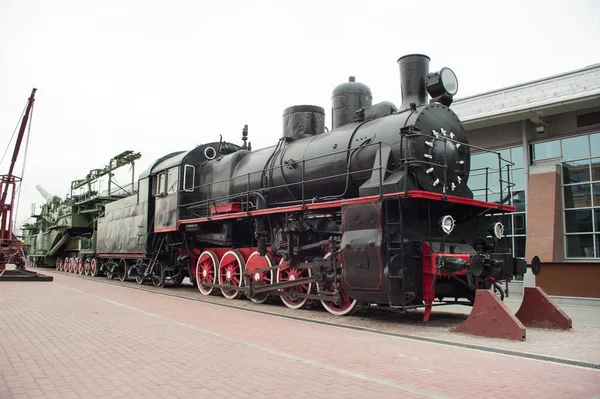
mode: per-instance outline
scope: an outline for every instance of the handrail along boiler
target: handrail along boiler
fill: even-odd
[[[450,106],[459,84],[449,67],[430,74],[428,56],[415,54],[399,58],[402,102],[399,108],[387,101],[373,104],[370,88],[352,78],[335,88],[332,95],[332,129],[326,132],[324,108],[308,104],[289,107],[283,112],[283,133],[275,145],[255,151],[247,144],[248,128],[244,127],[242,147],[221,140],[163,156],[139,177],[137,194],[106,205],[105,215],[98,220],[97,258],[103,271],[123,279],[133,275],[140,284],[148,279],[160,286],[169,281],[179,284],[187,274],[205,296],[220,291],[226,298],[237,298],[242,294],[259,303],[278,296],[287,307],[298,308],[319,300],[328,311],[337,315],[351,314],[362,304],[389,306],[403,310],[424,307],[426,321],[437,298],[440,304],[460,301],[473,304],[476,290],[492,288],[507,293],[499,284],[524,273],[527,263],[497,249],[506,247],[503,224],[486,216],[506,214],[516,209],[507,203],[510,196],[510,163],[497,153],[501,192],[508,195],[498,203],[475,200],[468,184],[472,148],[461,122]]]

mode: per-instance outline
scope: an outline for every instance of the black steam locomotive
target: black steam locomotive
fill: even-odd
[[[283,112],[283,134],[274,146],[252,151],[248,142],[247,126],[243,129],[241,146],[221,140],[201,145],[187,152],[171,153],[159,159],[139,177],[137,194],[107,205],[97,225],[97,251],[91,272],[125,280],[131,275],[142,285],[147,280],[160,287],[168,281],[179,285],[187,275],[204,295],[220,292],[227,298],[247,297],[257,304],[278,296],[287,307],[298,308],[319,300],[328,311],[339,316],[349,314],[362,304],[388,306],[404,310],[424,307],[426,321],[435,302],[473,301],[476,288],[504,290],[498,283],[524,272],[526,264],[501,251],[504,239],[503,224],[495,217],[515,210],[505,202],[491,203],[475,200],[468,186],[471,150],[462,123],[450,107],[459,86],[455,74],[447,68],[429,74],[429,57],[422,55],[407,55],[398,60],[403,101],[399,108],[390,102],[372,103],[371,89],[352,78],[334,89],[332,97],[332,131],[326,131],[324,108],[311,105],[290,106]],[[501,191],[510,195],[509,169],[511,164],[499,156]]]

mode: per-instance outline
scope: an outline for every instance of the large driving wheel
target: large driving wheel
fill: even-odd
[[[213,292],[214,286],[206,286],[202,283],[213,284],[217,283],[217,268],[219,261],[217,255],[212,251],[204,251],[198,259],[196,266],[196,280],[199,291],[204,295],[209,295]]]
[[[246,270],[249,274],[247,278],[247,287],[252,283],[255,286],[268,285],[272,284],[274,280],[273,276],[274,276],[273,270],[251,273],[256,270],[272,267],[276,263],[273,257],[270,253],[266,253],[263,258],[257,250],[251,254],[246,263]],[[257,294],[250,298],[254,303],[265,303],[269,298],[269,294],[263,293],[261,294]]]
[[[218,280],[220,285],[229,285],[235,287],[242,287],[243,283],[243,273],[245,266],[244,260],[241,254],[238,251],[232,250],[224,254],[219,264]],[[240,297],[242,292],[238,290],[230,289],[223,287],[221,289],[223,296],[229,299],[236,299]]]
[[[145,274],[148,267],[148,264],[144,263],[143,260],[139,259],[136,263],[135,268],[136,275],[135,276],[136,282],[138,285],[142,285],[144,283],[145,279]]]
[[[79,259],[76,259],[77,271],[78,274],[82,275],[84,270],[83,267],[83,260],[81,258],[77,258]]]
[[[343,291],[341,281],[337,281],[337,289],[341,297],[341,302],[337,306],[334,302],[330,301],[321,300],[322,305],[328,312],[338,316],[343,316],[352,314],[357,308],[358,303],[357,300],[353,300]],[[327,287],[320,287],[317,282],[317,291],[322,291],[335,292],[336,286],[332,283]],[[324,259],[331,258],[331,253],[327,253],[324,257]],[[338,256],[338,261],[341,261],[341,256]]]
[[[307,294],[311,292],[312,286],[312,282],[303,284],[280,290],[291,293],[289,296],[282,296],[280,297],[285,306],[294,309],[299,309],[307,306],[310,301],[306,298],[297,297],[297,294]],[[299,269],[295,267],[288,266],[288,262],[282,258],[279,264],[281,266],[277,271],[276,275],[277,277],[276,281],[279,283],[297,280],[297,279],[311,277],[312,274],[310,269]]]
[[[91,271],[90,264],[90,259],[88,258],[86,258],[83,265],[84,269],[84,274],[85,276],[89,276],[90,274],[90,269]]]

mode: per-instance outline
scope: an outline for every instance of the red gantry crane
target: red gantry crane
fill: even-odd
[[[21,121],[8,173],[0,175],[0,281],[13,280],[37,280],[52,281],[53,277],[43,275],[25,270],[26,259],[21,241],[16,237],[13,231],[14,226],[13,224],[17,186],[21,181],[22,177],[14,176],[14,170],[15,166],[26,129],[30,119],[37,89],[33,88]],[[17,270],[7,270],[6,264],[14,264]]]

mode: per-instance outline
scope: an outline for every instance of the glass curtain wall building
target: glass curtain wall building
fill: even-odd
[[[600,132],[529,144],[529,165],[541,162],[555,162],[561,164],[562,195],[565,244],[565,260],[600,259]],[[504,220],[508,248],[515,257],[523,258],[525,254],[526,234],[526,187],[523,163],[523,146],[516,146],[497,150],[506,161],[513,162],[509,203],[517,207],[516,211],[508,220]],[[493,153],[473,154],[469,182],[469,186],[473,192],[475,199],[497,202],[508,196],[509,190],[505,185],[500,192],[499,175],[499,166],[506,170],[506,162],[499,165],[497,156]]]
[[[500,202],[501,198],[507,198],[510,194],[507,203],[516,207],[515,213],[508,217],[501,220],[505,226],[505,232],[508,248],[504,249],[510,251],[515,257],[525,258],[526,228],[525,177],[523,163],[523,146],[516,146],[495,151],[500,153],[502,160],[499,165],[498,156],[494,153],[473,154],[471,162],[471,172],[468,183],[474,195],[474,199],[493,202]],[[510,188],[503,182],[502,193],[500,189],[500,176],[499,169],[502,168],[502,179],[506,181],[506,167],[510,161],[513,165],[511,167]]]

